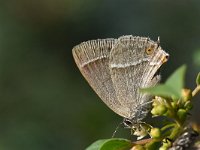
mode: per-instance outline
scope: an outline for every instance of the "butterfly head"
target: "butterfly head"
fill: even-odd
[[[136,122],[132,120],[128,119],[125,118],[123,122],[123,123],[125,127],[125,128],[129,128],[131,129],[131,133],[136,136],[137,136],[137,140],[139,140],[143,138],[148,135],[149,135],[150,131],[152,127],[152,126],[144,122],[138,121],[140,122]]]

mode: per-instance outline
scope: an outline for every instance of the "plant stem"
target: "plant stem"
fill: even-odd
[[[174,120],[179,127],[181,127],[182,123],[181,122],[178,118],[175,111],[174,110],[174,109],[169,101],[170,100],[166,100],[168,106],[172,114],[172,116]]]
[[[167,129],[175,126],[174,122],[173,124],[169,124],[161,128],[161,131],[163,131]]]
[[[150,138],[149,139],[145,139],[133,142],[133,144],[138,144],[143,145],[152,141],[154,139]]]
[[[193,98],[200,90],[200,85],[198,85],[192,92],[192,93]]]

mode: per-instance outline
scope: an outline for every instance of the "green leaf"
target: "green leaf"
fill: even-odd
[[[200,72],[199,72],[196,78],[196,82],[197,86],[200,85]]]
[[[99,140],[90,145],[87,149],[86,147],[86,150],[128,150],[134,145],[131,142],[131,141],[125,139],[117,138],[112,138],[110,139],[105,139]]]
[[[85,149],[87,150],[99,150],[102,144],[103,145],[107,140],[108,139],[104,139],[96,141],[95,142],[91,144],[88,148]]]
[[[174,92],[178,94],[179,95],[175,95],[178,96],[180,98],[181,96],[182,88],[184,88],[184,80],[186,69],[186,65],[183,65],[177,69],[167,80],[165,83],[165,85],[166,85],[171,88]]]
[[[170,87],[166,85],[162,84],[160,84],[158,85],[153,87],[145,88],[141,89],[141,92],[145,92],[150,94],[153,95],[159,96],[167,98],[177,97],[179,96],[177,92],[176,94],[176,91],[175,91]]]

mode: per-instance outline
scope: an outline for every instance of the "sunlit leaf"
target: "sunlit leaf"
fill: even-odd
[[[90,145],[87,149],[86,147],[86,150],[128,150],[134,145],[131,142],[131,141],[125,139],[117,138],[113,138],[111,139],[105,139],[99,140]]]
[[[186,69],[186,65],[184,65],[175,70],[175,72],[169,77],[165,83],[165,85],[166,85],[171,88],[171,91],[172,89],[175,93],[179,94],[175,96],[181,97],[181,92],[183,87],[184,89],[184,80]]]
[[[163,97],[168,98],[177,97],[180,95],[170,87],[166,85],[162,84],[152,87],[146,88],[141,89],[142,92],[149,93],[149,94]]]

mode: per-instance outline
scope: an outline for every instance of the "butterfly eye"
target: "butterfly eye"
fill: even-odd
[[[146,53],[149,55],[153,53],[154,49],[154,46],[150,46],[152,47],[148,47],[146,50]]]

